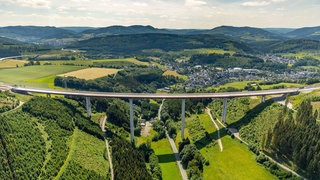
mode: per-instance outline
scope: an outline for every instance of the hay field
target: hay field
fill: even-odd
[[[161,75],[166,76],[172,76],[180,78],[186,80],[187,78],[187,76],[182,75],[176,72],[177,71],[168,70],[166,71]]]
[[[120,71],[120,69],[104,68],[89,68],[85,69],[79,70],[71,72],[70,72],[63,74],[57,75],[60,76],[70,76],[75,77],[80,79],[91,80],[106,76],[110,75],[115,74],[119,71]]]
[[[5,61],[0,61],[0,68],[15,68],[17,66],[21,67],[25,65],[24,64],[28,62],[29,61],[21,60],[3,60]]]

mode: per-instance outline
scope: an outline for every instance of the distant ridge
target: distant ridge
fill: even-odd
[[[162,33],[166,34],[170,33],[170,31],[163,29],[158,29],[151,26],[134,25],[132,26],[112,26],[101,28],[87,30],[82,32],[82,34],[91,34],[95,37],[99,36],[114,35],[132,34],[136,34],[155,33]]]
[[[298,39],[296,38],[303,39],[311,39],[320,41],[320,26],[316,26],[318,27],[306,27],[298,29],[297,29],[286,34],[288,37]]]
[[[236,39],[242,40],[246,42],[265,41],[272,41],[283,40],[286,38],[285,37],[275,34],[265,30],[259,28],[249,27],[243,27],[225,26],[222,26],[211,29],[203,33],[212,34],[221,34],[232,37]]]

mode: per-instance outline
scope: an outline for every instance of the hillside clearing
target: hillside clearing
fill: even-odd
[[[86,68],[88,69],[83,69],[58,75],[58,76],[62,76],[62,77],[66,76],[70,76],[75,77],[80,79],[91,80],[106,76],[114,74],[116,74],[120,69],[102,68]]]
[[[163,75],[164,76],[172,76],[180,78],[186,80],[187,78],[187,76],[182,75],[176,72],[177,71],[168,70],[164,72]]]

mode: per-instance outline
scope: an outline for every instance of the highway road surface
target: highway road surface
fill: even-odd
[[[91,97],[110,98],[114,98],[137,99],[191,99],[214,98],[230,98],[250,96],[263,96],[280,94],[297,93],[301,92],[301,90],[297,88],[279,89],[267,90],[255,91],[235,92],[213,93],[192,93],[170,94],[164,94],[130,93],[125,93],[103,92],[82,91],[60,90],[50,89],[46,89],[27,87],[16,87],[12,86],[11,89],[12,91],[24,93],[41,93],[48,94],[65,95],[76,96]],[[312,89],[320,89],[320,87],[312,87]],[[301,89],[303,90],[305,91],[308,89]]]

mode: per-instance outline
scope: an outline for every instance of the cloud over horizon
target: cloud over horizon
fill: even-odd
[[[100,27],[114,25],[133,25],[137,24],[144,25],[150,25],[161,28],[211,28],[222,25],[265,27],[293,27],[316,26],[320,26],[320,20],[318,17],[320,6],[319,0],[309,0],[307,4],[304,0],[217,0],[213,1],[205,0],[177,0],[173,1],[165,0],[94,0],[96,1],[85,0],[0,0],[0,17],[1,19],[0,26],[21,25],[37,25],[60,26],[89,26]]]

